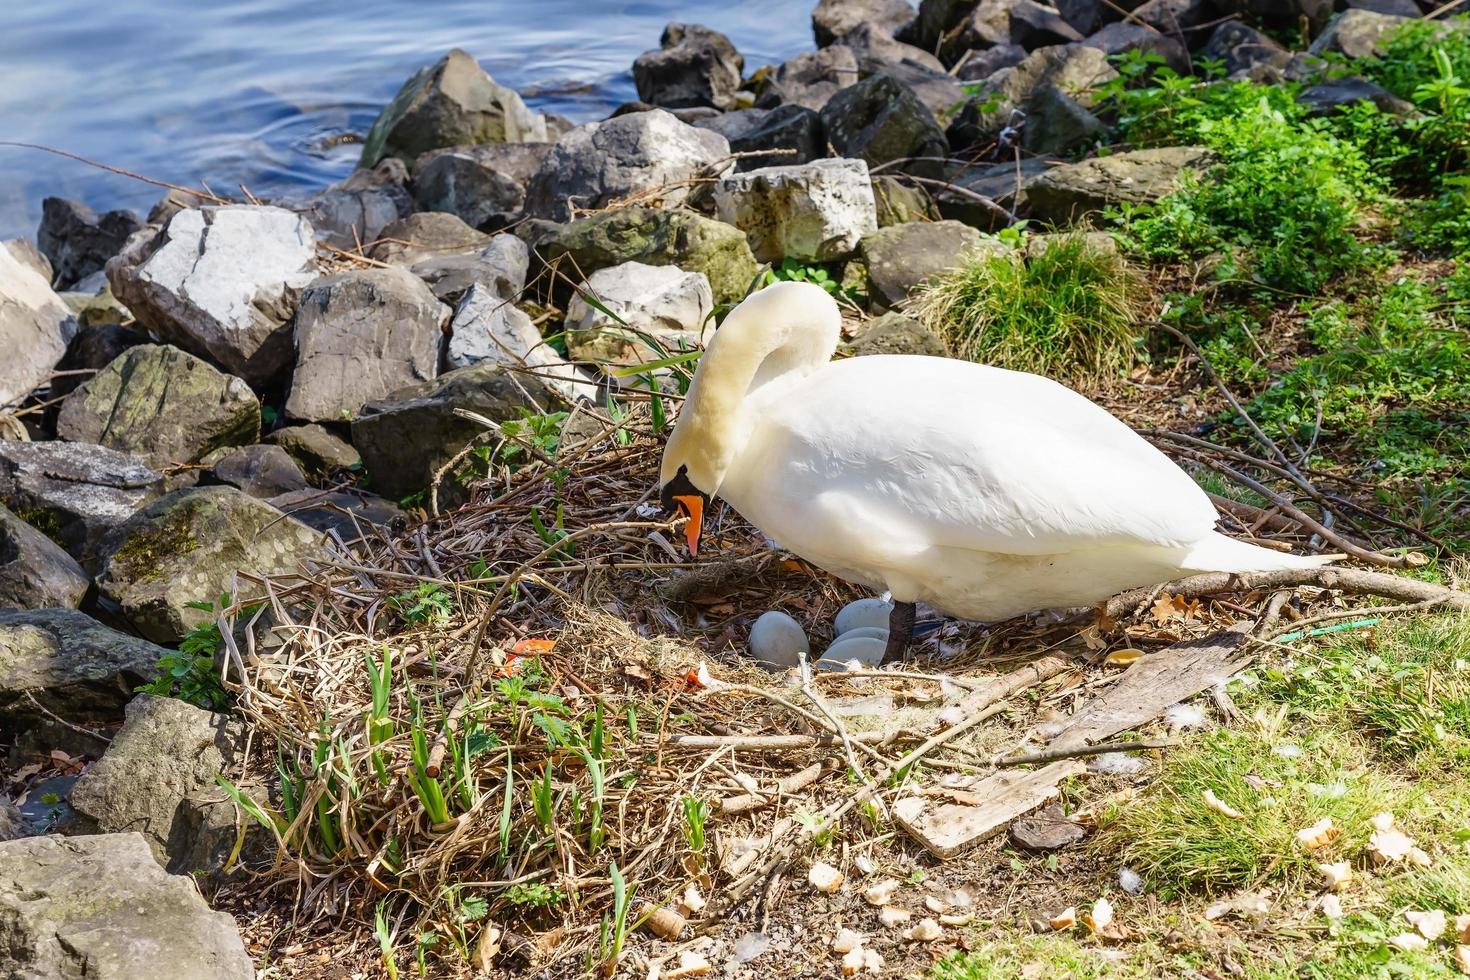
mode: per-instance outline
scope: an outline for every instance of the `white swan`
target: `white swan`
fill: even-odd
[[[689,518],[684,534],[694,554],[711,497],[720,497],[779,545],[840,578],[892,594],[895,603],[887,661],[906,647],[916,600],[963,620],[995,621],[1034,610],[1087,606],[1125,590],[1206,571],[1246,572],[1314,566],[1330,558],[1286,555],[1218,534],[1214,505],[1190,476],[1124,424],[1086,398],[1045,377],[937,357],[883,354],[831,361],[839,339],[840,315],[834,300],[816,285],[777,283],[749,297],[730,313],[707,347],[663,456],[660,479],[664,505]]]

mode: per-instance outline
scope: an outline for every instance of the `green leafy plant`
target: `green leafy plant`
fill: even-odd
[[[401,615],[405,623],[412,625],[442,625],[451,619],[455,610],[454,596],[441,584],[433,582],[422,583],[391,598],[390,603]]]
[[[386,787],[389,783],[388,756],[380,747],[394,736],[395,726],[389,712],[389,702],[392,680],[392,650],[385,644],[381,661],[375,661],[370,655],[365,657],[370,682],[371,702],[366,721],[368,744],[373,747],[372,765],[380,784]]]
[[[793,281],[810,283],[818,286],[835,297],[845,296],[840,280],[833,278],[827,269],[819,265],[806,264],[787,256],[777,267],[766,271],[765,285],[780,281]]]
[[[160,657],[157,664],[159,675],[154,681],[137,687],[136,691],[163,697],[174,697],[212,711],[228,710],[231,700],[215,668],[215,656],[223,645],[223,638],[217,622],[218,615],[230,605],[230,596],[224,593],[216,603],[198,601],[186,603],[186,608],[200,610],[212,614],[211,620],[196,627],[180,642],[179,649]],[[247,608],[242,615],[248,618],[257,610],[259,606]]]
[[[710,810],[708,801],[698,797],[684,796],[680,802],[684,818],[683,828],[686,841],[692,853],[703,855],[706,844],[705,829]]]
[[[509,904],[533,908],[552,908],[566,900],[566,895],[559,889],[547,885],[541,882],[530,882],[513,885],[506,889],[502,896]]]
[[[375,934],[379,944],[381,957],[386,975],[391,980],[397,980],[398,972],[393,952],[393,934],[388,922],[386,910],[387,899],[377,903],[375,910]]]
[[[600,964],[603,975],[609,977],[615,974],[621,958],[626,938],[630,931],[629,914],[635,889],[628,886],[620,869],[614,862],[609,867],[609,875],[612,886],[614,903],[610,914],[604,914],[600,924],[599,935]]]

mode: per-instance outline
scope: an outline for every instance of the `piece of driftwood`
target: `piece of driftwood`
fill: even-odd
[[[1085,771],[1085,764],[1078,759],[1065,759],[1035,770],[1001,772],[954,787],[930,787],[917,794],[898,800],[893,809],[898,824],[936,857],[948,860],[970,849],[1003,830],[1011,821],[1038,808],[1059,795],[1058,784],[1062,779]]]
[[[1050,748],[1064,749],[1089,745],[1152,720],[1170,706],[1218,685],[1245,667],[1254,657],[1248,634],[1251,624],[1244,623],[1203,638],[1179,643],[1139,658],[1110,689],[1081,708],[1049,743]]]

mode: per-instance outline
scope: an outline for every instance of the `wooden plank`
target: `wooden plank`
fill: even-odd
[[[1048,744],[1055,748],[1072,748],[1094,744],[1154,719],[1170,706],[1221,683],[1241,670],[1254,659],[1254,653],[1247,650],[1249,623],[1196,640],[1178,643],[1138,659],[1111,689],[1086,704]]]
[[[1058,784],[1062,779],[1085,771],[1085,764],[1076,758],[1056,761],[1040,769],[1004,771],[952,787],[931,786],[914,795],[899,800],[894,807],[895,818],[901,827],[938,858],[946,860],[965,852],[1002,830],[1011,820],[1029,813],[1059,795]],[[945,797],[963,802],[946,802]]]

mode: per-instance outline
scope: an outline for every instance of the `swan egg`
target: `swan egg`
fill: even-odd
[[[848,662],[855,660],[864,665],[876,666],[880,664],[886,648],[886,640],[868,636],[852,637],[842,636],[828,647],[818,665],[824,669],[839,669]]]
[[[892,604],[877,598],[863,598],[855,601],[842,608],[835,617],[834,626],[835,633],[840,636],[852,630],[864,627],[876,627],[887,631]]]
[[[840,639],[844,640],[860,638],[871,638],[880,640],[886,643],[889,636],[889,631],[886,627],[862,626],[840,633]]]
[[[810,647],[807,637],[802,627],[795,619],[783,612],[771,610],[762,614],[752,626],[748,641],[748,648],[751,655],[767,667],[780,670],[797,666],[801,654],[809,653]]]

